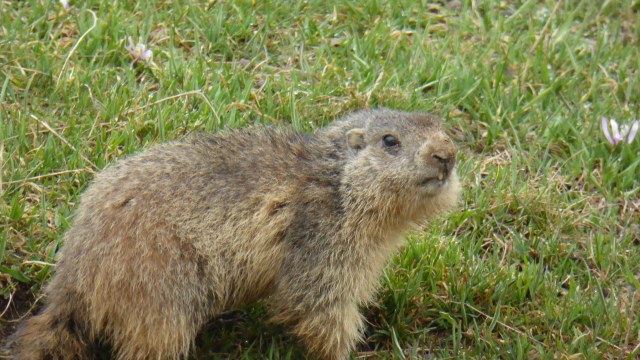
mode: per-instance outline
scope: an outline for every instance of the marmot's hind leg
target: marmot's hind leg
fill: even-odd
[[[87,294],[88,299],[89,317],[95,332],[108,340],[117,359],[179,359],[186,358],[198,332],[210,315],[212,295],[207,290],[213,279],[206,280],[202,263],[188,245],[177,240],[164,237],[158,241],[148,238],[143,242],[133,242],[121,241],[122,246],[113,246],[110,251],[119,252],[107,256],[102,268],[96,270],[95,283]],[[147,235],[157,235],[152,230]]]

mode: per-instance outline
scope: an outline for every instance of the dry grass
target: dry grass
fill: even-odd
[[[640,141],[612,148],[598,129],[601,115],[627,122],[637,117],[640,103],[638,1],[628,0],[598,2],[540,1],[437,1],[424,4],[409,1],[321,2],[75,2],[65,11],[57,1],[0,2],[0,294],[1,334],[11,331],[13,320],[29,312],[55,266],[55,253],[72,216],[75,201],[97,170],[150,144],[177,138],[191,132],[263,123],[309,130],[326,125],[335,117],[360,107],[387,107],[435,112],[445,118],[460,148],[460,171],[466,191],[461,209],[409,239],[409,247],[391,263],[376,304],[366,311],[370,325],[359,358],[494,358],[635,359],[640,353],[640,251]],[[302,355],[294,340],[264,322],[264,309],[258,305],[212,323],[199,339],[196,358],[298,358]],[[133,62],[125,47],[129,36],[146,44],[154,53],[152,62]]]

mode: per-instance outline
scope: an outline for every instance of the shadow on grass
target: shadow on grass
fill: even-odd
[[[269,323],[266,306],[259,304],[225,313],[207,324],[196,339],[196,349],[190,358],[194,359],[305,359],[305,351],[295,338],[289,335],[287,327]]]
[[[191,352],[189,359],[194,360],[235,359],[306,359],[304,349],[297,343],[296,339],[287,334],[287,327],[267,323],[268,315],[265,307],[260,305],[253,306],[228,312],[211,321],[204,327],[196,338],[195,347]],[[96,359],[103,360],[109,360],[113,358],[111,349],[108,345],[100,344],[95,349]]]
[[[201,331],[197,337],[195,347],[191,352],[190,359],[306,359],[305,351],[295,338],[289,335],[285,326],[275,325],[268,322],[268,313],[264,305],[255,305],[226,313],[210,321]],[[38,313],[44,303],[40,301],[35,305],[36,297],[27,285],[19,285],[18,289],[14,292],[10,302],[3,303],[1,308],[6,310],[0,321],[0,355],[5,356],[9,355],[2,352],[6,341],[16,330],[21,322],[30,316]],[[98,343],[91,350],[93,358],[101,360],[109,360],[114,358],[111,346],[105,343]]]

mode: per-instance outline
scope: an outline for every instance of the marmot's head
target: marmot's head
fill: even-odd
[[[389,212],[389,216],[407,217],[409,221],[427,220],[437,214],[450,209],[455,205],[459,191],[459,184],[455,170],[456,160],[456,147],[446,134],[440,121],[432,115],[421,113],[410,113],[387,110],[357,112],[346,119],[342,125],[351,124],[350,128],[343,128],[344,142],[348,154],[343,180],[343,187],[351,199],[365,201],[357,206],[362,209],[369,207],[369,211]]]

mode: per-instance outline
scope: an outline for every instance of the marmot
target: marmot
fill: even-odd
[[[163,144],[118,162],[99,173],[81,198],[72,226],[66,234],[55,274],[46,288],[46,303],[41,313],[25,321],[12,338],[15,359],[91,359],[92,343],[110,344],[117,359],[185,359],[200,328],[213,317],[229,309],[260,300],[267,301],[274,322],[287,324],[313,355],[325,359],[347,359],[361,337],[363,319],[357,308],[371,302],[386,261],[402,243],[402,234],[454,206],[460,189],[455,171],[456,149],[437,118],[426,113],[411,113],[388,110],[361,110],[312,135],[287,129],[263,127],[189,136],[185,141]]]

